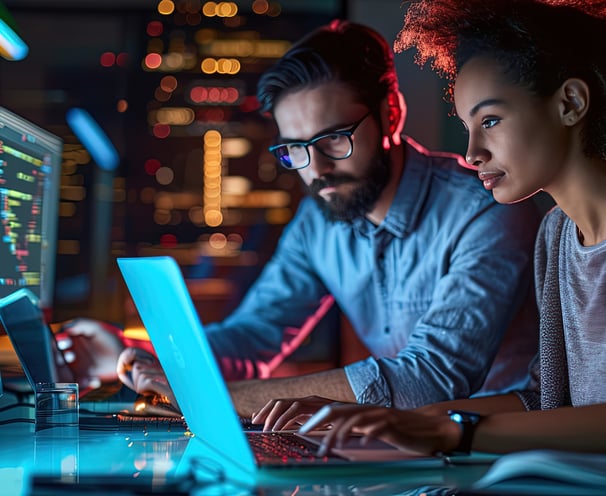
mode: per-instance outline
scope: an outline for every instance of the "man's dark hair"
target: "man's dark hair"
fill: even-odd
[[[335,20],[329,24],[316,29],[295,44],[270,68],[261,77],[258,83],[257,94],[261,113],[272,113],[279,99],[287,93],[329,82],[342,82],[351,87],[359,97],[360,101],[371,108],[377,108],[378,104],[388,95],[397,94],[398,86],[391,47],[381,35],[369,27],[343,20]]]

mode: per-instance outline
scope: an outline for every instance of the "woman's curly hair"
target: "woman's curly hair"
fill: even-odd
[[[430,64],[433,69],[448,81],[448,97],[452,100],[452,89],[459,70],[471,57],[484,56],[496,60],[509,82],[526,88],[539,97],[550,96],[568,78],[575,77],[584,80],[590,87],[591,102],[584,131],[585,152],[589,155],[597,155],[606,160],[606,57],[604,53],[603,37],[606,32],[606,0],[410,0],[408,4],[403,27],[394,44],[395,51],[399,52],[411,48],[416,48],[416,62],[420,65]]]

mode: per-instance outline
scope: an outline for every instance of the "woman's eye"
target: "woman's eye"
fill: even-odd
[[[497,118],[487,118],[482,121],[482,127],[486,129],[494,127],[500,120]]]

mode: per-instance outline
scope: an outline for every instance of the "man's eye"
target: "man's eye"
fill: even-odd
[[[487,118],[482,121],[482,127],[486,129],[494,127],[499,121],[500,123],[500,119],[496,118]]]

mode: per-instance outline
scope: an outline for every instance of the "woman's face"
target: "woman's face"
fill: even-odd
[[[467,162],[477,168],[479,177],[486,189],[491,190],[496,200],[501,203],[512,203],[528,197],[540,190],[549,190],[554,188],[570,148],[569,135],[561,122],[558,106],[554,98],[539,98],[524,88],[507,82],[496,62],[485,57],[477,57],[466,63],[460,71],[454,89],[456,110],[469,134],[468,148],[466,158]]]

